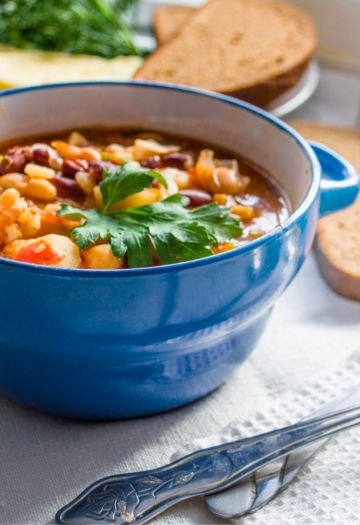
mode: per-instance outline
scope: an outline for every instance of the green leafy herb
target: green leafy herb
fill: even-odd
[[[164,200],[150,205],[123,209],[119,211],[111,211],[112,204],[124,197],[150,186],[153,178],[163,182],[161,175],[154,171],[138,169],[134,164],[129,163],[108,173],[100,186],[104,202],[102,210],[82,210],[63,203],[58,215],[74,220],[82,220],[82,224],[72,230],[71,235],[78,246],[82,249],[86,249],[99,242],[110,242],[114,254],[118,257],[126,256],[129,267],[138,267],[151,266],[155,254],[161,263],[166,264],[202,258],[213,254],[211,247],[241,235],[243,231],[238,220],[230,216],[228,208],[213,203],[194,210],[187,209],[188,199],[178,194],[173,195]]]
[[[100,187],[103,199],[103,212],[105,213],[110,209],[112,205],[135,193],[139,192],[151,185],[153,179],[157,179],[164,187],[168,187],[166,181],[162,175],[155,171],[140,167],[134,163],[129,162],[124,164],[121,168],[116,168],[106,171],[104,178],[100,185]]]
[[[49,51],[62,51],[72,53],[83,53],[111,58],[120,55],[134,55],[138,54],[130,32],[123,20],[123,14],[128,8],[136,5],[139,0],[1,0],[0,5],[0,42],[20,48],[42,49]]]

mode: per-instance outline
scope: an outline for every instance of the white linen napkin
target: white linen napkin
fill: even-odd
[[[360,524],[360,429],[356,428],[344,434],[334,437],[315,457],[309,465],[305,466],[301,474],[285,492],[280,495],[270,504],[254,514],[235,521],[233,523],[267,525],[274,523],[330,525],[331,524]],[[171,455],[171,461],[191,452],[218,444],[264,432],[272,429],[290,424],[344,393],[351,386],[358,384],[360,379],[360,350],[354,353],[341,368],[320,374],[318,378],[309,382],[305,380],[302,386],[266,402],[262,408],[242,419],[234,420],[221,431],[192,441],[178,449]]]

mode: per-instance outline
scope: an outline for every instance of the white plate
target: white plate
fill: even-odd
[[[318,86],[320,79],[320,70],[317,59],[313,59],[309,64],[298,83],[275,100],[273,102],[268,110],[278,117],[284,117],[300,107],[311,98]]]

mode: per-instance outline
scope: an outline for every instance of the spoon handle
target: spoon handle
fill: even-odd
[[[92,485],[73,501],[60,510],[56,516],[56,522],[61,524],[84,525],[111,523],[122,525],[133,523],[142,524],[178,502],[192,497],[211,493],[230,486],[243,477],[248,475],[268,463],[312,442],[360,423],[360,407],[333,414],[326,417],[298,424],[247,439],[240,440],[199,451],[162,467],[144,472],[117,475],[105,478]]]
[[[301,470],[325,444],[328,440],[324,438],[296,451],[282,459],[278,459],[253,473],[250,477],[241,480],[234,486],[218,493],[207,495],[205,499],[206,504],[210,511],[217,516],[228,519],[237,519],[249,513],[254,513],[272,500],[291,483]],[[318,410],[309,415],[305,420],[323,417],[332,412],[348,409],[360,404],[360,383],[340,397],[324,405]]]

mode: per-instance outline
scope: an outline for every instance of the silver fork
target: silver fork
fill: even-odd
[[[98,481],[89,487],[74,500],[59,511],[56,516],[56,522],[62,524],[83,525],[111,523],[125,525],[130,523],[143,524],[170,507],[181,501],[197,496],[210,494],[225,489],[276,459],[283,457],[309,444],[360,424],[360,406],[355,408],[334,413],[328,416],[293,425],[250,438],[244,439],[198,451],[167,465],[149,471],[111,476]]]
[[[242,480],[234,486],[219,493],[206,496],[205,501],[210,511],[217,516],[229,519],[239,518],[249,513],[254,513],[271,501],[291,483],[301,470],[326,443],[328,439],[322,439],[283,458],[270,463],[247,478]],[[354,406],[360,405],[360,384],[347,391],[346,394],[323,406],[305,419],[307,420],[325,416],[329,413],[347,409]]]

